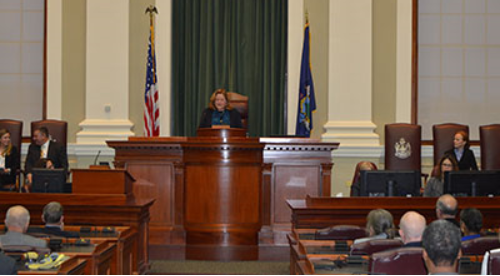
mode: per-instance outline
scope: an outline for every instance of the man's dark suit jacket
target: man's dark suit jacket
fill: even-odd
[[[458,162],[459,170],[478,170],[478,168],[474,154],[472,150],[468,149],[464,149],[464,151],[461,159],[459,162],[456,157],[454,149],[453,149],[446,151],[445,154],[449,154],[453,156]]]
[[[63,145],[57,142],[50,141],[48,150],[47,159],[52,161],[54,168],[63,168],[66,172],[68,169],[67,150]],[[26,173],[31,173],[36,164],[40,159],[41,146],[36,145],[35,143],[31,143],[29,147],[28,152],[25,163],[25,169]]]
[[[44,227],[30,227],[28,230],[28,234],[38,233],[41,234],[46,234],[46,235],[62,237],[69,238],[80,238],[80,236],[78,232],[66,231],[62,230],[58,227],[54,226],[46,226]]]
[[[0,275],[16,275],[17,273],[16,267],[16,263],[14,259],[10,257],[5,255],[1,250],[0,252]]]
[[[19,159],[20,159],[17,148],[14,145],[11,150],[11,151],[10,155],[5,156],[5,168],[7,168],[11,169],[11,170],[10,174],[4,174],[0,175],[0,185],[13,184],[17,183],[16,182],[16,172],[19,168],[19,163],[20,165]]]

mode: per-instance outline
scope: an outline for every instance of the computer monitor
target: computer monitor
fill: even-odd
[[[420,171],[400,171],[378,170],[374,170],[372,171],[369,170],[360,172],[360,196],[378,197],[391,196],[420,196],[421,180],[421,175]]]
[[[66,181],[66,171],[63,169],[52,169],[38,168],[34,168],[32,172],[33,181],[32,188],[32,192],[37,193],[64,193],[64,189]]]
[[[500,170],[492,170],[490,171],[458,171],[446,172],[444,178],[444,194],[450,194],[457,197],[464,196],[496,196],[500,195]]]

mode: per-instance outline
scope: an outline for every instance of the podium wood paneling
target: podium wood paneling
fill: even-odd
[[[181,137],[160,137],[154,138],[130,137],[128,141],[107,141],[108,145],[115,150],[115,166],[127,169],[136,180],[134,191],[136,198],[153,195],[158,199],[152,209],[151,218],[151,244],[161,245],[172,243],[166,230],[176,230],[183,231],[185,208],[186,204],[184,200],[185,183],[191,181],[186,179],[183,146],[188,143],[191,138]],[[262,172],[261,199],[261,217],[262,225],[268,227],[282,226],[290,228],[290,211],[286,206],[286,199],[299,199],[304,198],[306,194],[317,195],[330,195],[330,191],[332,160],[332,151],[338,147],[338,143],[324,143],[316,139],[296,138],[260,138],[259,142],[264,144]],[[305,174],[308,179],[297,182],[295,186],[293,184],[300,176],[302,180]],[[197,169],[192,162],[186,169],[191,170]],[[218,154],[222,154],[229,152],[221,150]],[[229,164],[234,160],[229,158]],[[216,158],[224,157],[220,155]]]

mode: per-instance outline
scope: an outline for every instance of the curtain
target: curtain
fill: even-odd
[[[219,88],[249,96],[249,135],[254,136],[285,135],[285,110],[286,99],[285,86],[287,47],[287,20],[288,0],[173,0],[172,77],[172,134],[180,136],[195,136],[202,110],[208,106],[209,98],[213,91]]]

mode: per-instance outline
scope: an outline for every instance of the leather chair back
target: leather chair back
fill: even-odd
[[[500,275],[500,251],[495,251],[497,252],[490,252],[490,254],[488,264],[488,269],[489,275]]]
[[[414,170],[421,171],[421,125],[399,123],[389,124],[385,125],[385,170]]]
[[[498,237],[496,236],[489,236],[485,237],[481,237],[474,239],[462,242],[461,248],[463,256],[472,255],[483,255],[488,251],[496,248],[500,248],[500,241]]]
[[[469,127],[466,125],[450,123],[445,124],[433,125],[433,153],[434,165],[438,165],[437,164],[446,151],[453,149],[454,145],[453,146],[453,141],[455,133],[459,131],[464,131],[469,135]]]
[[[374,239],[376,240],[371,240],[364,242],[351,245],[351,250],[350,255],[371,255],[375,253],[391,249],[399,248],[403,246],[403,242],[399,239]]]
[[[370,274],[406,275],[425,275],[427,272],[422,255],[423,249],[416,247],[403,247],[372,254],[370,261]]]
[[[17,148],[19,156],[21,156],[22,137],[23,123],[22,121],[13,120],[9,119],[3,119],[1,120],[0,121],[0,129],[6,129],[10,132],[11,136],[11,143]]]
[[[227,92],[228,96],[230,105],[240,113],[242,121],[243,128],[248,129],[248,118],[249,104],[248,97],[234,92]]]
[[[364,228],[354,225],[335,225],[337,226],[330,227],[323,229],[317,230],[315,234],[315,239],[320,240],[354,240],[360,238],[366,237],[366,232]]]
[[[31,137],[33,137],[34,131],[39,128],[42,127],[47,127],[48,130],[52,140],[54,140],[59,143],[60,143],[65,146],[66,149],[67,145],[67,123],[66,121],[54,120],[39,120],[41,121],[37,121],[31,122]]]
[[[490,125],[480,126],[480,140],[481,162],[481,170],[500,170],[500,155],[498,154],[500,151],[500,124],[492,124]]]

